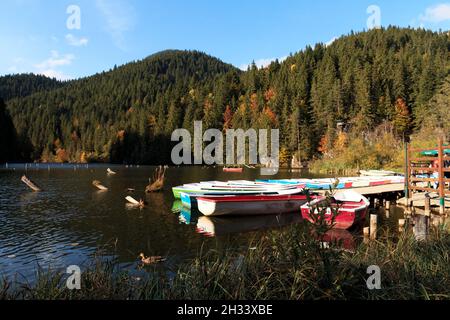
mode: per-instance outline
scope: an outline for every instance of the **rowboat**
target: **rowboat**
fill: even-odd
[[[239,196],[245,196],[278,195],[297,195],[303,192],[303,189],[294,187],[295,188],[281,189],[270,189],[259,191],[254,190],[246,192],[236,192],[230,191],[214,192],[196,193],[192,193],[180,192],[180,198],[184,207],[194,209],[198,208],[197,198],[202,197],[216,197]]]
[[[266,195],[262,196],[233,196],[211,197],[197,197],[198,210],[206,216],[245,215],[256,215],[283,214],[287,213],[298,212],[300,207],[308,201],[306,195]]]
[[[117,173],[113,171],[109,168],[107,168],[107,174],[110,175],[114,175]]]
[[[273,184],[292,185],[305,185],[311,180],[307,179],[284,179],[276,180],[271,179],[267,180],[256,180],[257,183]]]
[[[180,199],[183,192],[189,194],[206,195],[204,194],[213,195],[240,195],[263,194],[277,194],[277,191],[282,190],[287,190],[291,189],[296,188],[296,186],[286,185],[288,186],[278,185],[270,185],[258,184],[254,183],[251,185],[236,184],[228,183],[214,183],[205,182],[201,183],[186,184],[172,188],[173,194],[175,198]]]
[[[296,179],[274,180],[257,180],[257,182],[275,185],[302,185],[306,188],[313,190],[326,190],[332,187],[335,189],[347,189],[365,187],[384,185],[393,184],[397,184],[404,183],[404,176],[394,175],[396,176],[374,176],[352,177],[348,177],[333,179],[334,178],[316,179]],[[336,184],[337,180],[339,182]]]
[[[223,170],[223,172],[234,173],[241,173],[243,172],[243,168],[228,168],[224,167]]]
[[[396,174],[396,173],[392,171],[378,170],[360,170],[359,172],[361,176],[376,176],[380,177],[385,176],[395,176]]]
[[[325,207],[326,212],[325,217],[326,222],[332,224],[332,208],[338,210],[335,219],[333,227],[337,229],[349,229],[363,221],[366,217],[369,205],[370,204],[367,198],[353,191],[346,191],[335,194],[332,201],[329,207]],[[313,223],[313,214],[318,214],[318,208],[321,208],[325,205],[326,197],[319,197],[309,203],[306,203],[301,206],[301,213],[303,218]],[[314,208],[312,213],[310,208]]]

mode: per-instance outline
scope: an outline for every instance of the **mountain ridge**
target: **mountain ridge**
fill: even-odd
[[[350,34],[338,39],[328,46],[319,43],[289,56],[284,62],[272,62],[268,67],[260,69],[253,65],[245,72],[216,58],[196,50],[166,50],[110,70],[67,83],[64,87],[9,100],[8,108],[18,132],[29,138],[34,151],[30,158],[42,161],[101,161],[147,163],[170,163],[170,133],[180,127],[192,130],[193,120],[203,120],[205,127],[223,129],[227,127],[250,128],[280,128],[283,153],[307,160],[321,153],[324,144],[330,147],[337,141],[336,119],[347,122],[358,132],[364,132],[384,121],[395,121],[398,104],[405,105],[409,114],[405,128],[414,130],[413,122],[421,123],[420,115],[448,72],[449,38],[447,34],[415,29],[391,27],[390,28]]]

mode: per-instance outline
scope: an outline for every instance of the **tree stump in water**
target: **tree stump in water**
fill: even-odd
[[[166,167],[164,167],[164,168],[161,166],[155,170],[153,177],[150,181],[150,183],[146,188],[146,193],[148,193],[157,192],[162,190],[164,186],[165,175]]]
[[[39,187],[33,182],[24,175],[23,177],[22,175],[21,181],[24,183],[31,189],[35,192],[39,192],[43,190]]]

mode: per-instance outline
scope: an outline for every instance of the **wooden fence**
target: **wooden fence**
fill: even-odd
[[[440,212],[442,215],[445,211],[445,196],[450,194],[450,190],[446,189],[446,184],[450,183],[450,179],[445,177],[445,173],[450,172],[450,168],[445,166],[446,161],[450,161],[450,156],[445,155],[445,147],[443,143],[443,138],[438,138],[437,157],[433,156],[425,156],[421,155],[423,152],[436,150],[436,148],[432,149],[414,149],[408,144],[407,146],[405,176],[405,195],[408,200],[413,192],[438,192],[439,196]],[[433,177],[433,173],[437,173],[437,177]],[[414,157],[413,154],[417,154],[418,152],[419,156]],[[432,187],[433,185],[437,186],[437,189]],[[421,185],[416,185],[421,182]],[[427,178],[424,177],[426,174]]]

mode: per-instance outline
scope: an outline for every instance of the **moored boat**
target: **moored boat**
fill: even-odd
[[[397,173],[393,171],[379,170],[360,170],[359,172],[361,176],[373,176],[377,177],[390,176],[395,176],[396,174]]]
[[[239,196],[244,196],[281,195],[297,195],[302,193],[304,189],[300,188],[292,187],[294,188],[280,189],[270,189],[257,191],[235,192],[231,191],[211,192],[206,191],[203,193],[192,193],[180,192],[180,198],[184,207],[196,209],[198,207],[197,198],[202,197],[216,197]]]
[[[243,172],[243,168],[230,168],[224,167],[223,170],[223,172],[232,173],[241,173]]]
[[[298,212],[300,207],[307,202],[307,195],[269,195],[267,196],[234,196],[212,197],[201,197],[197,198],[197,202],[199,211],[206,216],[223,216],[228,215],[233,216],[244,215],[257,215],[280,214]]]
[[[349,229],[361,222],[363,222],[367,214],[369,203],[368,199],[358,193],[351,191],[346,191],[336,194],[331,200],[331,202],[328,207],[324,207],[326,199],[326,197],[319,197],[312,201],[301,206],[301,213],[303,218],[311,222],[313,221],[313,215],[318,215],[317,208],[323,208],[326,210],[325,219],[330,225],[333,221],[332,216],[332,209],[337,209],[337,213],[335,218],[333,227],[337,229]],[[314,208],[312,213],[310,208]]]
[[[204,194],[213,195],[240,195],[263,194],[280,194],[276,191],[295,189],[299,187],[292,185],[272,185],[256,184],[248,185],[228,183],[215,183],[204,182],[200,183],[187,184],[180,186],[172,188],[173,193],[174,197],[180,199],[181,197],[181,193],[194,194],[200,195]]]

